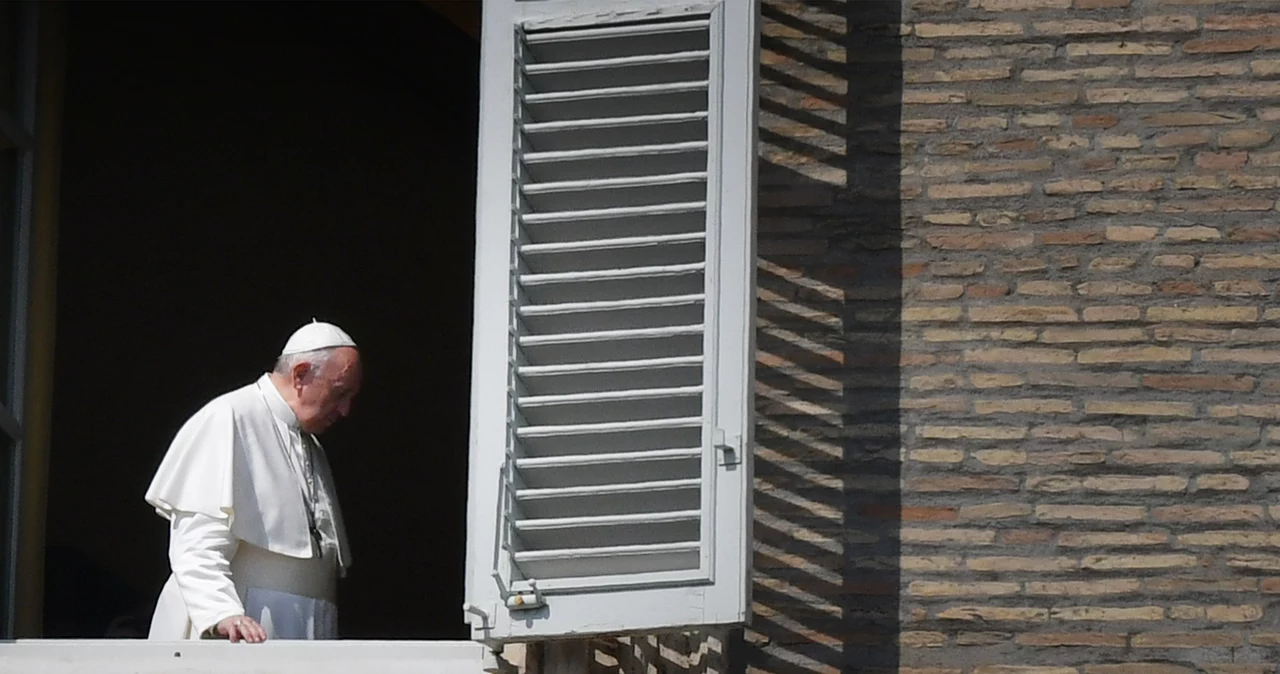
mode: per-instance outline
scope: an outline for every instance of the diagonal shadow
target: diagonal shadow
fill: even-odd
[[[763,0],[761,28],[757,343],[753,623],[739,634],[685,634],[622,639],[598,646],[595,669],[602,672],[771,672],[781,674],[897,671],[899,666],[901,491],[900,382],[903,255],[899,136],[902,93],[901,3],[896,0]]]

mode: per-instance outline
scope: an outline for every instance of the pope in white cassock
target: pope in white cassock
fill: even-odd
[[[160,594],[148,638],[156,640],[219,638],[257,643],[267,639],[331,639],[337,637],[336,584],[352,561],[326,455],[314,437],[348,414],[361,383],[362,368],[355,342],[343,330],[329,323],[313,322],[297,330],[287,342],[273,370],[252,383],[212,399],[179,429],[144,498],[169,523],[169,557],[172,573]]]

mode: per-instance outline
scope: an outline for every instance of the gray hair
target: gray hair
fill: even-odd
[[[274,369],[274,373],[282,375],[289,375],[298,364],[308,363],[311,367],[311,376],[317,376],[327,364],[337,347],[329,347],[320,349],[284,355],[280,356],[277,360]]]

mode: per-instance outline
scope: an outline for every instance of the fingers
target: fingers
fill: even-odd
[[[235,643],[242,641],[246,643],[263,643],[266,639],[266,632],[259,623],[253,619],[245,616],[228,619],[227,624],[220,626],[220,631],[227,637],[230,642]]]

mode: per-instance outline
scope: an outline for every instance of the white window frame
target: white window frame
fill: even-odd
[[[752,414],[754,363],[756,133],[757,117],[758,0],[486,0],[482,31],[474,333],[469,466],[466,607],[474,639],[492,644],[557,636],[658,631],[704,626],[744,624],[750,615],[750,541]],[[512,197],[512,153],[516,27],[555,28],[719,12],[724,23],[717,32],[724,53],[719,81],[713,76],[711,102],[722,110],[720,138],[749,139],[745,142],[712,142],[710,189],[715,189],[720,223],[747,223],[747,234],[714,245],[716,226],[709,229],[708,259],[717,254],[721,284],[746,291],[715,299],[717,330],[741,339],[721,339],[714,388],[733,394],[714,396],[716,426],[724,431],[723,443],[735,451],[738,465],[710,472],[708,478],[717,480],[714,554],[706,582],[555,595],[540,613],[510,611],[495,573],[503,568],[499,555],[501,482],[506,437]]]

